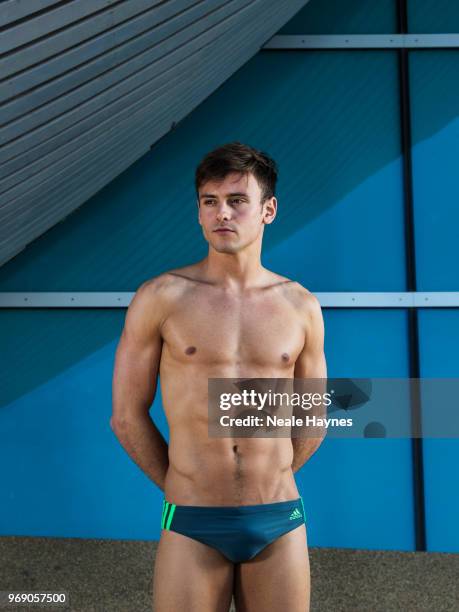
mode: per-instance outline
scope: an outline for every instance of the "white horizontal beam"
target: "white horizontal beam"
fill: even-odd
[[[412,49],[435,48],[459,48],[459,34],[387,34],[361,35],[352,34],[348,35],[275,35],[261,49],[363,49],[398,49],[405,48]]]
[[[322,307],[329,308],[416,308],[459,307],[459,292],[314,292]],[[127,308],[134,295],[134,292],[0,292],[0,308]]]
[[[365,308],[406,308],[439,307],[459,307],[459,292],[341,292],[323,293],[317,292],[315,294],[323,307],[340,308],[356,307]]]
[[[99,308],[128,307],[135,292],[0,292],[0,308]]]

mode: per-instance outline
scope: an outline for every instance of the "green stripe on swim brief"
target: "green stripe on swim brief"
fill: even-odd
[[[161,528],[164,528],[164,522],[165,518],[169,505],[169,503],[168,502],[164,500],[163,503],[163,507],[161,521]]]
[[[303,513],[303,517],[306,522],[306,517],[304,507],[303,500],[302,496],[300,496],[301,502]]]
[[[170,511],[167,520],[165,529],[169,530],[171,523],[176,507],[176,505],[175,504],[171,504]]]

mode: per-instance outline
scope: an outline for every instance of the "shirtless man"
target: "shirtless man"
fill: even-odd
[[[162,530],[156,557],[153,584],[153,602],[156,612],[228,612],[233,594],[238,612],[306,612],[310,606],[310,577],[304,511],[294,475],[319,446],[323,438],[216,438],[208,435],[208,378],[326,378],[323,319],[318,299],[301,285],[262,267],[260,259],[264,227],[274,221],[277,209],[275,193],[277,170],[275,162],[265,154],[235,141],[208,153],[196,170],[198,219],[209,246],[208,256],[200,262],[162,274],[140,285],[127,311],[124,328],[117,351],[113,381],[113,413],[110,424],[124,448],[145,473],[164,491]],[[156,392],[158,372],[170,434],[169,447],[148,414]]]

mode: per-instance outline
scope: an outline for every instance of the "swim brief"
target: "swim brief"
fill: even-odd
[[[182,534],[216,549],[235,564],[250,560],[276,539],[305,523],[305,517],[303,501],[301,495],[298,499],[257,505],[237,506],[198,506],[176,505],[169,502],[164,498],[161,522],[161,528]]]

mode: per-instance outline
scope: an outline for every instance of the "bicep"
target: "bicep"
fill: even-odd
[[[304,347],[295,364],[295,371],[294,375],[295,379],[313,379],[303,383],[299,380],[295,384],[295,390],[299,392],[305,392],[319,394],[323,396],[327,389],[327,368],[324,350],[324,325],[322,313],[319,301],[316,297],[310,294],[306,318],[307,323],[306,328],[306,335]],[[327,431],[322,428],[314,426],[309,432],[307,437],[315,440],[318,444],[325,436]],[[326,408],[324,403],[319,404],[315,403],[313,409],[309,414],[318,417],[322,417],[326,416]],[[295,444],[301,444],[296,441]]]
[[[162,344],[159,326],[158,306],[152,298],[151,288],[144,284],[139,288],[130,304],[126,315],[124,328],[116,352],[113,379],[112,397],[113,401],[113,420],[128,420],[133,417],[147,414],[154,399]]]
[[[304,346],[295,364],[295,378],[327,378],[327,369],[324,348],[324,325],[322,313],[319,301],[316,297],[311,294],[308,298],[309,302],[307,310],[306,321],[306,334]]]

